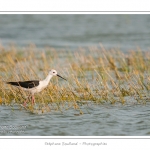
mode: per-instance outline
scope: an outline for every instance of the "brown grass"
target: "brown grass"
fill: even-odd
[[[145,103],[149,100],[150,78],[150,52],[146,51],[143,51],[139,49],[135,50],[131,50],[125,53],[120,50],[116,49],[105,50],[105,49],[101,44],[101,47],[91,47],[87,49],[80,49],[72,51],[61,50],[57,50],[51,47],[47,47],[42,50],[38,49],[34,44],[25,48],[20,49],[15,46],[10,46],[6,48],[1,46],[0,51],[0,105],[6,104],[4,105],[22,104],[27,97],[27,93],[16,88],[8,85],[3,81],[14,81],[23,80],[40,79],[44,79],[50,69],[56,69],[61,76],[67,78],[68,82],[62,80],[55,77],[52,79],[48,87],[43,91],[35,95],[36,99],[36,106],[32,106],[31,103],[28,104],[27,109],[33,112],[40,110],[43,112],[51,111],[51,109],[57,110],[61,110],[61,108],[67,109],[71,108],[79,110],[82,115],[79,105],[85,102],[91,101],[96,104],[107,103],[113,104],[117,102],[124,104],[128,102]]]

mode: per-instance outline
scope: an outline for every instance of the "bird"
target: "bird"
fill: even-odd
[[[19,88],[25,91],[27,91],[31,94],[31,98],[32,106],[35,102],[34,94],[37,93],[38,93],[45,89],[48,85],[50,81],[50,80],[53,76],[57,76],[67,81],[67,80],[58,74],[56,70],[52,69],[53,70],[50,70],[47,76],[44,80],[34,80],[24,81],[10,82],[6,82],[6,84],[10,84],[11,85]],[[28,99],[24,102],[23,106],[26,107],[26,102],[27,104]]]

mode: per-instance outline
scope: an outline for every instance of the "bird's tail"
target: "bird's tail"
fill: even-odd
[[[17,82],[6,82],[4,83],[8,84],[16,86],[19,86],[19,83]]]

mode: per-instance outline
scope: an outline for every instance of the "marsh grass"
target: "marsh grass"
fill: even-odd
[[[64,77],[68,80],[68,82],[54,77],[52,78],[48,87],[43,91],[35,95],[36,101],[36,105],[32,106],[30,101],[25,109],[32,112],[37,113],[40,111],[41,113],[48,112],[52,110],[61,111],[69,109],[74,109],[79,111],[79,115],[83,113],[79,106],[86,105],[89,101],[97,104],[110,103],[110,104],[119,103],[123,104],[130,103],[137,103],[144,104],[150,100],[149,96],[150,84],[150,52],[139,49],[135,50],[131,50],[125,53],[117,49],[106,50],[102,45],[99,47],[91,47],[87,49],[80,48],[73,51],[59,50],[49,47],[44,48],[43,50],[39,50],[34,44],[22,49],[12,45],[6,48],[0,46],[0,105],[8,105],[12,106],[16,104],[22,104],[28,96],[28,93],[6,84],[5,81],[31,80],[34,79],[44,79],[50,69],[54,68]]]

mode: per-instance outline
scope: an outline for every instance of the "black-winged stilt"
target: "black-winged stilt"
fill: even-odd
[[[6,83],[20,88],[24,90],[29,92],[30,94],[31,92],[32,100],[32,105],[33,105],[35,101],[34,94],[40,92],[45,88],[48,86],[50,80],[53,76],[57,76],[65,80],[66,80],[66,79],[57,74],[57,71],[52,69],[51,72],[50,70],[46,78],[45,79],[40,81],[40,80],[23,81],[13,82],[6,82]],[[28,99],[24,102],[24,106],[26,106],[26,101],[27,103]]]

